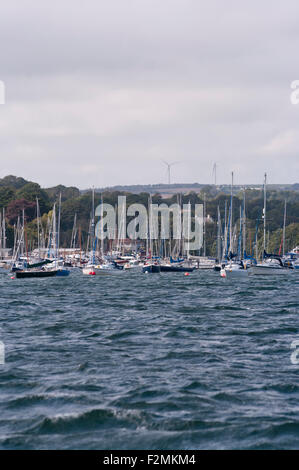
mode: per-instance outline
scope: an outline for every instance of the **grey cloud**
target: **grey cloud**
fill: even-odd
[[[64,183],[79,186],[148,183],[167,181],[161,158],[182,162],[172,172],[176,182],[211,182],[212,163],[217,160],[221,182],[229,182],[231,168],[236,171],[236,180],[240,182],[261,182],[264,170],[269,172],[270,182],[295,182],[298,177],[298,134],[299,106],[290,105],[290,82],[299,78],[297,65],[298,35],[297,22],[299,7],[295,1],[277,2],[265,5],[255,0],[247,4],[235,1],[156,0],[66,1],[23,1],[3,4],[0,21],[1,78],[6,84],[7,104],[0,107],[1,174],[15,173],[36,180],[45,185]]]

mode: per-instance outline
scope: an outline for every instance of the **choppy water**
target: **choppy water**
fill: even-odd
[[[299,339],[298,273],[273,279],[252,278],[247,281],[233,281],[221,278],[217,272],[196,272],[187,277],[180,273],[144,275],[131,272],[104,277],[88,277],[75,272],[67,278],[13,280],[1,274],[0,338],[6,345],[6,364],[0,367],[0,448],[5,449],[174,449],[299,448],[299,366],[290,362],[292,340]]]

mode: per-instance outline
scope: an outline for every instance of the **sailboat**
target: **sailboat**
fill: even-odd
[[[94,204],[94,187],[92,190],[92,210],[91,219],[90,232],[91,244],[92,250],[90,254],[90,259],[88,264],[82,268],[82,273],[85,275],[96,275],[98,271],[95,261],[95,245],[96,241],[95,234],[95,222],[94,215],[95,211]]]
[[[24,269],[24,260],[25,262],[24,253],[24,219],[25,221],[24,208],[23,210],[23,216],[22,220],[23,220],[22,224],[21,224],[19,215],[18,217],[16,226],[14,228],[14,243],[13,254],[11,262],[11,271],[13,272]]]
[[[217,213],[217,247],[216,251],[217,251],[216,257],[216,261],[214,265],[214,270],[216,271],[220,271],[222,267],[221,259],[222,257],[222,251],[221,229],[221,222],[220,209],[218,204]]]
[[[144,264],[143,268],[142,269],[143,273],[160,273],[161,271],[161,266],[157,263],[150,262],[152,263],[148,263]]]
[[[233,171],[232,173],[231,194],[231,198],[229,218],[229,255],[227,256],[228,262],[225,266],[223,266],[220,272],[221,277],[226,277],[227,275],[230,277],[248,277],[248,272],[240,258],[240,241],[239,246],[238,254],[233,254],[234,245],[233,240]],[[239,240],[241,240],[242,233],[240,228]],[[240,216],[240,227],[242,227],[242,221]],[[239,259],[237,258],[239,254]]]
[[[6,253],[6,235],[5,214],[5,210],[3,207],[2,214],[0,211],[0,273],[7,273],[10,268],[11,268],[10,264],[6,261],[4,257]]]
[[[61,193],[59,198],[58,213],[58,219],[56,222],[56,204],[54,204],[51,222],[51,225],[49,231],[48,256],[47,262],[52,262],[45,268],[50,271],[55,271],[57,276],[61,277],[62,276],[64,277],[69,275],[70,271],[63,266],[63,259],[60,259],[59,255],[60,239],[60,232],[61,210]]]
[[[56,257],[55,268],[57,271],[56,275],[60,277],[62,276],[64,277],[69,275],[70,271],[63,266],[60,265],[59,255],[60,239],[60,233],[61,213],[61,192],[60,195],[59,201],[58,220],[57,238],[56,243]]]
[[[223,277],[223,269],[225,272],[225,274],[228,274],[231,278],[231,276],[246,277],[248,276],[248,271],[245,266],[242,260],[233,259],[237,256],[230,253],[230,258],[228,263],[225,267],[221,269],[221,273]]]
[[[16,279],[17,278],[35,278],[52,277],[56,276],[57,272],[54,270],[43,270],[31,269],[28,269],[24,270],[20,270],[15,272]]]
[[[299,271],[299,246],[296,246],[293,250],[285,255],[284,260],[283,258],[284,265],[288,265],[288,266],[292,265],[295,270]]]
[[[263,219],[264,224],[263,247],[263,261],[254,265],[250,268],[250,275],[260,275],[287,274],[291,272],[291,269],[283,264],[280,256],[273,254],[268,254],[266,251],[266,209],[267,195],[266,191],[267,181],[267,175],[265,172],[264,179],[264,196]]]
[[[152,199],[151,195],[150,195],[148,203],[149,215],[148,233],[147,242],[147,257],[149,260],[144,265],[142,269],[142,272],[147,274],[150,273],[159,273],[161,272],[161,268],[157,261],[153,261],[153,257],[152,254],[153,250],[152,237],[153,224],[152,215]]]
[[[37,262],[30,263],[28,254],[27,237],[25,223],[25,213],[23,208],[23,222],[21,228],[17,232],[17,243],[15,246],[12,269],[15,273],[16,278],[36,278],[53,277],[57,275],[57,270],[52,268],[46,270],[46,265],[51,264],[51,260],[46,259],[44,260],[37,260]],[[26,247],[26,253],[24,253],[25,245]],[[19,262],[16,261],[19,259]]]
[[[288,274],[295,268],[291,265],[289,266],[285,266],[282,261],[280,256],[273,254],[269,254],[264,251],[263,259],[262,263],[258,263],[250,268],[250,274],[256,275],[281,274]]]

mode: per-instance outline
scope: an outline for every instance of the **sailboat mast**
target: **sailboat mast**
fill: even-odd
[[[242,253],[243,235],[242,231],[243,227],[243,215],[242,206],[240,203],[240,222],[239,233],[238,250],[238,259],[241,260],[242,258]]]
[[[218,208],[217,210],[218,214],[217,229],[217,259],[219,263],[221,260],[221,226],[220,209],[218,204]]]
[[[92,241],[92,263],[94,266],[95,262],[95,228],[94,209],[94,205],[95,207],[94,200],[94,186],[92,189],[92,225],[92,231],[91,229],[92,235],[91,233]]]
[[[25,245],[25,239],[24,241],[25,235],[25,211],[23,207],[22,214],[23,225],[22,228],[22,251],[21,255],[23,256],[24,255]]]
[[[181,230],[180,239],[177,248],[177,253],[176,255],[177,259],[181,256],[179,255],[183,255],[184,237],[183,227],[181,223]],[[183,202],[182,193],[179,193],[178,197],[178,201],[180,206],[180,217],[182,217],[183,211]]]
[[[37,215],[37,235],[38,251],[38,256],[40,260],[40,234],[39,221],[40,223],[39,218],[39,207],[38,198],[36,198]]]
[[[227,239],[228,235],[227,218],[227,202],[225,199],[225,207],[224,224],[224,236],[223,253],[222,258],[225,258],[227,254]]]
[[[243,200],[243,257],[245,256],[246,248],[246,190],[244,187]]]
[[[101,258],[103,261],[104,257],[104,239],[103,234],[104,234],[103,217],[103,197],[101,194],[101,228],[102,226],[101,235]]]
[[[17,248],[18,237],[19,233],[19,215],[17,219],[17,224],[14,224],[14,239],[13,256],[13,260],[15,260],[15,256]]]
[[[3,221],[2,219],[3,228],[2,232],[3,236],[3,241],[2,246],[5,251],[6,247],[6,233],[5,216],[5,210],[3,207]]]
[[[71,243],[71,248],[74,249],[76,248],[76,244],[77,226],[77,214],[75,211],[73,226],[72,230]]]
[[[283,257],[285,254],[285,239],[286,223],[286,201],[285,199],[284,211],[284,215],[283,232]]]
[[[53,207],[52,226],[52,257],[55,258],[56,256],[57,238],[57,232],[56,211],[56,204],[55,202]],[[51,248],[51,245],[50,246]]]
[[[205,258],[206,254],[206,193],[204,193],[204,198],[203,215],[203,245],[203,255]]]
[[[27,230],[25,228],[25,211],[23,207],[23,228],[25,240],[26,246],[25,245],[26,251],[27,264],[28,263],[29,263],[28,249],[28,245]]]
[[[56,258],[59,258],[60,239],[60,230],[61,212],[61,194],[60,192],[59,202],[58,219],[57,236],[57,242],[56,251],[57,253]]]
[[[232,179],[231,184],[231,196],[230,213],[230,246],[229,251],[233,252],[233,243],[232,236],[233,218],[233,179],[234,175],[232,171],[231,176]]]
[[[90,246],[91,230],[91,226],[92,222],[90,218],[89,222],[88,233],[86,245],[86,254],[89,254],[90,257]]]
[[[188,240],[187,257],[188,261],[190,257],[190,232],[191,216],[191,205],[189,200],[188,205]]]
[[[2,227],[3,229],[2,220],[2,215],[0,211],[0,256],[2,259],[2,242],[3,232]]]
[[[265,172],[264,177],[264,206],[263,210],[264,228],[264,237],[263,244],[264,252],[266,249],[266,189],[267,179],[267,175]]]
[[[82,250],[81,237],[81,226],[79,226],[79,241],[80,255],[80,259],[79,263],[80,261],[80,267],[81,265]]]
[[[153,223],[152,214],[152,197],[150,194],[149,199],[149,241],[150,259],[152,263],[152,253],[153,249],[152,238],[152,227]]]

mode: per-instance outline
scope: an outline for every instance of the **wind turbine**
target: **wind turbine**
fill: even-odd
[[[170,179],[171,181],[170,175],[170,171],[172,166],[180,162],[176,161],[171,163],[169,163],[163,160],[161,161],[167,166],[168,176],[168,183],[170,186]]]

